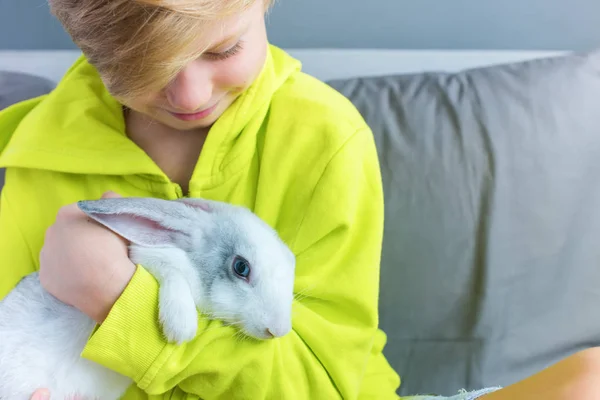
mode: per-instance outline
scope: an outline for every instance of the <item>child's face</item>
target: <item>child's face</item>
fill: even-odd
[[[218,118],[256,78],[264,65],[267,49],[267,39],[265,23],[265,9],[262,1],[256,1],[254,5],[244,12],[225,19],[206,35],[199,44],[200,48],[208,47],[206,52],[199,58],[188,64],[168,86],[158,93],[152,93],[145,97],[123,102],[130,108],[144,114],[165,125],[178,130],[187,130],[210,127]]]

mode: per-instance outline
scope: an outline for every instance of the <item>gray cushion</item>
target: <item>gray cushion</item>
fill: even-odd
[[[6,71],[0,71],[0,110],[20,101],[39,96],[50,92],[54,87],[54,83],[46,78],[18,72]]]
[[[401,395],[424,393],[455,394],[457,390],[511,384],[580,349],[600,344],[600,125],[600,53],[590,53],[471,70],[456,74],[435,73],[343,80],[328,82],[355,103],[375,133],[382,168],[386,206],[386,220],[381,283],[381,325],[390,337],[385,354],[403,379]]]

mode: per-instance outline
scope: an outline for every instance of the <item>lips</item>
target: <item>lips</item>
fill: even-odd
[[[185,121],[192,121],[199,120],[205,118],[211,114],[216,108],[218,104],[217,102],[216,104],[206,109],[193,113],[179,113],[169,112],[170,114],[179,119]]]

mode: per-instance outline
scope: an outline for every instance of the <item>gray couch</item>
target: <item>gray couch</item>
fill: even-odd
[[[384,183],[386,210],[380,305],[382,328],[389,334],[387,357],[403,379],[401,394],[430,393],[454,394],[460,388],[473,389],[487,386],[508,385],[580,349],[600,344],[600,214],[600,52],[476,69],[456,74],[423,74],[335,81],[330,84],[351,99],[372,127],[378,147]]]
[[[600,179],[600,53],[590,53],[469,70],[456,74],[430,73],[342,80],[328,82],[355,103],[373,130],[380,155],[386,202],[386,223],[383,256],[380,306],[382,327],[390,338],[385,354],[403,379],[400,394],[433,393],[452,395],[458,390],[510,384],[574,352],[600,343],[600,317],[594,313],[600,301],[600,187],[595,180]]]

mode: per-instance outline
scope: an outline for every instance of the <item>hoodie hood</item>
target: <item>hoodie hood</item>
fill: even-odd
[[[50,170],[69,173],[122,175],[129,174],[146,174],[168,179],[147,154],[126,136],[122,107],[108,92],[95,69],[82,55],[70,68],[54,90],[49,94],[18,103],[0,112],[0,167],[18,167]],[[253,83],[224,113],[211,128],[191,180],[202,180],[209,185],[215,185],[249,161],[255,148],[257,134],[268,114],[269,105],[273,95],[291,75],[300,70],[302,64],[278,48],[269,44],[266,60],[261,72]]]

